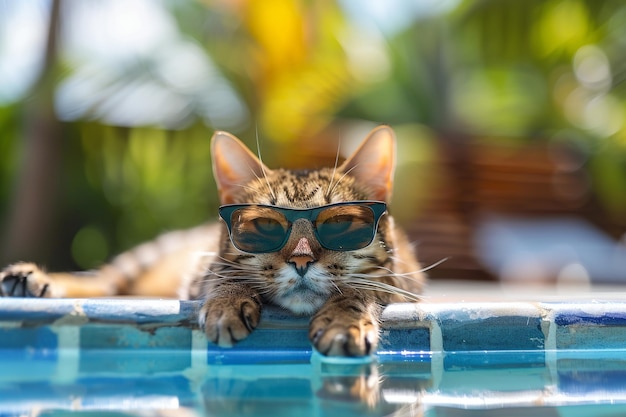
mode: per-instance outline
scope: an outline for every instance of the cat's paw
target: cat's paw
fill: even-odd
[[[231,347],[236,343],[246,338],[257,326],[260,320],[261,312],[261,303],[256,299],[249,297],[240,297],[236,298],[224,297],[220,297],[207,300],[200,311],[199,320],[200,324],[203,328],[208,339],[221,347]]]
[[[35,265],[31,263],[17,263],[8,266],[0,272],[0,297],[30,297],[32,298],[53,297],[53,286],[50,278]]]
[[[323,309],[311,319],[309,330],[309,339],[317,351],[326,356],[365,356],[375,353],[378,344],[379,334],[379,327],[376,318],[368,312],[345,311],[329,308]]]

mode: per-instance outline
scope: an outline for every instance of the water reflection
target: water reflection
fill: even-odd
[[[419,399],[421,392],[431,384],[430,362],[382,363],[373,362],[352,364],[326,363],[314,358],[311,365],[294,365],[289,368],[271,365],[262,371],[265,376],[254,378],[265,365],[255,365],[256,369],[236,365],[207,378],[202,388],[203,404],[207,415],[216,416],[277,416],[309,415],[313,410],[320,415],[363,416],[386,416],[405,409]],[[415,413],[421,408],[413,406],[409,408]],[[272,369],[277,372],[273,375],[267,375]],[[230,374],[230,378],[225,378],[225,373]]]
[[[0,358],[0,412],[10,415],[25,415],[36,409],[43,415],[66,415],[70,411],[83,412],[106,411],[112,415],[175,416],[268,416],[274,417],[308,415],[319,416],[397,416],[460,417],[517,415],[521,416],[622,415],[626,412],[626,351],[612,351],[448,353],[408,357],[398,356],[381,356],[377,362],[344,364],[319,361],[268,362],[258,363],[260,351],[255,364],[204,365],[193,362],[187,352],[28,352],[4,350]]]

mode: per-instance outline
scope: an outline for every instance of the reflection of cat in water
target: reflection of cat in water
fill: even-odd
[[[418,379],[414,377],[395,378],[385,373],[385,365],[371,362],[365,364],[355,365],[329,364],[323,363],[319,364],[321,386],[316,393],[317,397],[327,402],[330,409],[338,402],[351,403],[351,409],[359,408],[362,416],[404,416],[419,417],[423,415],[423,408],[419,402],[422,391],[431,385],[430,379]]]
[[[255,379],[247,375],[240,375],[235,368],[222,374],[230,377],[212,376],[207,379],[202,388],[203,403],[207,413],[213,416],[231,416],[274,415],[279,408],[282,415],[312,415],[311,410],[318,410],[319,415],[367,416],[395,416],[420,417],[425,412],[420,404],[422,392],[431,386],[430,372],[424,373],[417,371],[415,375],[406,373],[406,366],[402,365],[402,371],[398,374],[397,364],[380,364],[373,362],[353,364],[327,363],[318,359],[312,358],[310,379],[306,374],[289,376],[277,370],[275,375],[266,375],[261,379]]]
[[[0,273],[0,295],[38,297],[83,297],[123,295],[165,296],[205,300],[198,318],[209,340],[226,348],[245,338],[257,327],[263,304],[275,304],[300,315],[311,315],[309,338],[319,353],[332,356],[359,356],[371,354],[377,348],[381,307],[388,303],[415,300],[423,285],[423,276],[409,244],[386,210],[391,195],[395,160],[395,137],[391,127],[381,126],[372,131],[357,150],[340,167],[293,171],[282,169],[270,170],[237,139],[228,133],[216,132],[212,140],[213,167],[219,191],[221,223],[202,226],[186,231],[172,232],[115,257],[111,262],[88,274],[46,273],[31,263],[12,264]]]

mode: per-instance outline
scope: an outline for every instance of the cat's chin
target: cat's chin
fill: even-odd
[[[295,294],[291,294],[287,296],[278,297],[274,299],[274,303],[284,308],[297,315],[309,315],[317,312],[322,305],[323,305],[327,298],[311,291],[302,291],[301,293]]]

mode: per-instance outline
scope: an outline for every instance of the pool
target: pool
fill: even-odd
[[[195,323],[196,302],[140,300],[34,300],[0,299],[0,415],[110,415],[255,416],[449,416],[626,416],[626,302],[616,294],[537,302],[511,301],[441,301],[390,306],[384,312],[383,342],[375,359],[368,361],[329,361],[312,352],[306,337],[307,320],[288,316],[280,310],[266,309],[260,329],[234,349],[221,349],[207,343]]]

